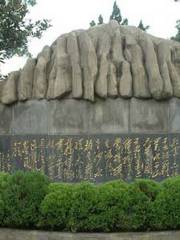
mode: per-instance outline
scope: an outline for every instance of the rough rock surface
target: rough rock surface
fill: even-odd
[[[83,81],[84,95],[83,94],[84,99],[90,100],[93,101],[94,99],[94,88],[95,80],[97,73],[97,57],[96,53],[95,48],[91,39],[87,32],[82,32],[79,34],[79,38],[80,56],[82,57],[80,57],[82,72]]]
[[[37,59],[29,59],[22,70],[10,73],[7,80],[1,82],[0,97],[0,101],[4,104],[10,104],[16,101],[24,101],[30,99],[53,99],[70,98],[85,99],[91,101],[95,101],[97,97],[105,99],[109,97],[112,98],[116,97],[127,98],[135,97],[138,98],[152,98],[156,100],[166,99],[174,96],[180,98],[180,44],[177,42],[154,37],[134,27],[126,26],[121,26],[115,21],[110,21],[110,23],[84,30],[75,31],[61,36],[53,43],[51,47],[45,46],[42,51],[37,57]]]
[[[81,69],[80,64],[80,57],[78,44],[78,40],[75,32],[71,33],[70,33],[67,40],[67,50],[70,57],[70,60],[72,68],[72,94],[73,98],[81,98],[83,94],[82,77]]]
[[[8,79],[4,82],[1,95],[1,102],[4,104],[10,104],[16,102],[18,100],[17,93],[17,81],[19,77],[19,71],[14,71],[9,74]]]
[[[20,74],[19,80],[18,83],[18,100],[22,101],[27,100],[32,98],[33,87],[34,75],[34,71],[36,63],[36,60],[31,58],[27,60],[26,64],[22,70]]]
[[[40,54],[38,55],[37,62],[34,73],[33,91],[33,97],[37,99],[44,99],[46,95],[48,85],[47,78],[47,72],[48,64],[50,60],[51,54],[51,50],[49,46],[45,46]]]
[[[71,91],[72,87],[70,86],[72,85],[71,78],[71,68],[69,60],[69,56],[67,53],[67,38],[65,37],[60,37],[57,41],[56,63],[56,77],[54,83],[54,89],[52,98],[60,98]]]
[[[127,60],[130,64],[131,68],[133,82],[133,86],[134,96],[138,98],[148,98],[150,95],[148,86],[148,82],[144,67],[143,60],[143,56],[141,48],[137,43],[135,39],[130,35],[129,37],[128,34],[125,38],[125,55]]]

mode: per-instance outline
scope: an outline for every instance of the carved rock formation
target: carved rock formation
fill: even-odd
[[[53,43],[51,47],[45,46],[42,51],[37,57],[37,59],[29,59],[22,70],[10,73],[7,80],[1,81],[0,88],[0,101],[4,104],[11,104],[17,101],[24,101],[30,99],[53,99],[70,98],[85,99],[91,101],[95,101],[98,97],[103,99],[116,97],[129,98],[133,97],[140,98],[153,98],[157,100],[167,99],[174,96],[180,98],[180,44],[177,42],[154,37],[134,27],[126,26],[121,26],[115,21],[110,21],[110,23],[84,30],[75,31],[61,36]]]
[[[34,75],[34,71],[36,63],[36,61],[37,60],[29,58],[31,59],[28,59],[24,67],[20,73],[20,76],[18,82],[18,100],[22,101],[27,100],[32,98],[33,87]]]
[[[33,91],[33,98],[40,99],[44,99],[46,96],[47,89],[48,85],[47,76],[47,69],[49,61],[50,61],[51,51],[50,47],[46,46],[45,46],[42,51],[38,56],[37,58],[37,62],[34,73]]]

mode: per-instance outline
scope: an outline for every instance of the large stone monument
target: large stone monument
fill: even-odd
[[[43,171],[52,178],[56,180],[71,181],[89,180],[96,181],[102,181],[117,178],[122,178],[128,180],[139,177],[146,177],[158,180],[165,177],[177,175],[180,171],[180,43],[154,37],[134,27],[118,25],[114,20],[110,23],[84,30],[75,31],[62,35],[53,43],[51,47],[45,46],[36,59],[28,59],[23,69],[10,73],[8,79],[0,82],[0,171],[13,171],[17,169],[23,169],[30,170],[34,169]]]

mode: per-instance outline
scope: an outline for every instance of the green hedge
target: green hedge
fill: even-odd
[[[132,183],[128,183],[119,180],[97,185],[90,183],[84,182],[76,184],[54,183],[50,183],[46,176],[36,172],[17,172],[11,175],[3,173],[0,174],[0,227],[9,227],[31,229],[40,229],[79,232],[105,232],[128,231],[170,230],[176,229],[180,230],[180,176],[167,179],[159,183],[151,180],[139,179]]]
[[[4,183],[0,184],[0,200],[1,198],[3,203],[2,206],[2,215],[0,225],[5,227],[28,228],[35,228],[39,221],[40,211],[40,206],[47,192],[49,181],[46,176],[36,172],[26,172],[28,173],[20,172],[16,172],[15,174],[7,176],[3,174],[0,180],[4,182],[6,178],[6,184]]]

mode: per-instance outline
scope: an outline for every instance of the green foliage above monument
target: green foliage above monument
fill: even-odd
[[[177,20],[176,22],[176,26],[177,32],[175,36],[170,39],[180,42],[180,20]]]
[[[138,28],[139,28],[144,31],[146,31],[151,27],[149,25],[145,26],[142,21],[141,19],[138,26]]]
[[[180,42],[180,20],[177,20],[176,22],[176,26],[175,27],[177,30],[177,32],[175,36],[171,37],[171,39],[176,41]],[[179,0],[174,0],[175,2],[179,2]]]
[[[1,28],[0,35],[0,61],[2,62],[6,59],[10,58],[16,54],[20,56],[25,55],[30,55],[28,48],[28,42],[29,38],[41,38],[42,34],[46,29],[50,27],[50,22],[46,19],[38,20],[34,22],[30,19],[27,19],[29,11],[31,6],[32,7],[36,4],[36,0],[29,0],[25,1],[21,0],[0,0],[0,30]]]
[[[111,20],[115,20],[120,24],[122,20],[121,12],[115,0],[113,7],[113,10],[111,15],[110,18]]]
[[[120,8],[119,7],[116,2],[116,0],[113,5],[113,9],[112,12],[110,16],[110,20],[114,20],[118,22],[121,25],[128,25],[129,23],[128,19],[127,18],[123,18],[121,12]],[[143,20],[140,20],[139,25],[137,27],[144,31],[147,31],[150,27],[149,25],[145,26],[142,21]],[[99,25],[104,23],[102,15],[100,14],[98,18],[98,22],[97,24]],[[90,23],[90,25],[91,27],[96,26],[96,23],[93,19]]]

